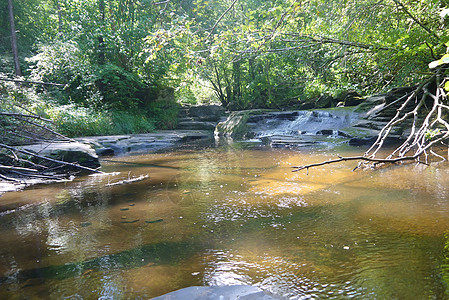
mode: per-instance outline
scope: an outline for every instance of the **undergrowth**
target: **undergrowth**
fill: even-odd
[[[37,92],[32,88],[21,86],[8,82],[0,82],[0,111],[18,112],[28,114],[32,113],[44,118],[49,119],[53,122],[46,125],[58,132],[69,137],[146,133],[153,131],[157,128],[172,128],[176,122],[177,107],[173,106],[167,107],[155,104],[148,108],[139,110],[135,109],[129,110],[107,109],[102,109],[85,107],[71,103],[61,104],[60,97],[64,97],[63,92],[59,91],[41,91]]]

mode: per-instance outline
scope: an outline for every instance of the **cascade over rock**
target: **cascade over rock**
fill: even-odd
[[[387,93],[364,98],[355,92],[347,92],[341,95],[342,107],[289,111],[278,111],[256,110],[234,112],[224,121],[219,123],[215,130],[215,136],[231,137],[236,140],[251,139],[273,147],[279,147],[302,146],[312,144],[332,144],[348,142],[352,145],[364,145],[373,143],[379,132],[395,114],[402,102],[400,98],[405,96],[414,89],[408,87],[394,89]],[[386,143],[397,143],[402,140],[409,130],[410,124],[406,122],[393,130]],[[322,96],[320,106],[326,106],[329,98]]]

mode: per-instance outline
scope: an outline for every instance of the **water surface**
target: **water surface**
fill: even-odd
[[[291,173],[291,166],[333,158],[338,154],[359,154],[363,149],[341,147],[328,150],[292,150],[247,149],[240,147],[220,147],[116,158],[103,162],[103,171],[120,173],[107,176],[86,176],[69,183],[36,186],[21,192],[7,193],[0,198],[0,299],[44,298],[93,299],[148,298],[193,285],[225,285],[250,284],[292,299],[326,298],[403,299],[447,299],[446,286],[445,235],[449,228],[449,165],[390,167],[375,171],[365,170],[352,171],[354,162],[326,166],[310,170],[309,175],[304,172]],[[131,184],[111,186],[107,184],[142,175],[150,175],[146,179]]]

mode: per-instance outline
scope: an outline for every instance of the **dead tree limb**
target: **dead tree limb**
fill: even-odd
[[[375,167],[384,164],[395,164],[407,161],[415,161],[422,164],[428,164],[428,158],[431,155],[443,160],[447,160],[432,150],[433,147],[444,145],[449,138],[449,123],[445,118],[449,118],[449,106],[447,93],[445,89],[446,82],[449,81],[449,77],[444,76],[444,71],[440,69],[436,73],[425,80],[411,93],[394,101],[385,107],[397,104],[403,101],[393,117],[380,131],[375,141],[363,155],[350,157],[340,157],[332,160],[298,166],[294,166],[293,172],[320,166],[347,161],[359,161],[359,164],[353,169],[355,170],[363,166],[368,167]],[[401,144],[384,158],[379,158],[378,153],[383,147],[387,139],[395,127],[403,124],[407,121],[411,121],[409,128],[410,131]],[[431,104],[428,102],[432,102],[430,108],[426,106]]]
[[[2,148],[7,149],[16,153],[21,153],[47,161],[62,165],[68,166],[77,169],[88,171],[94,173],[104,173],[98,170],[87,167],[86,167],[76,163],[65,162],[60,160],[53,159],[48,157],[42,156],[27,150],[9,146],[4,144],[0,144],[0,148]]]
[[[73,140],[60,134],[56,131],[50,128],[46,123],[52,123],[51,120],[41,117],[19,107],[14,107],[14,111],[0,111],[0,128],[4,134],[0,136],[0,180],[25,184],[32,178],[36,178],[54,181],[61,181],[81,171],[86,171],[92,173],[103,173],[96,169],[90,168],[77,163],[64,161],[48,157],[27,150],[19,146],[47,141],[50,144],[55,141],[62,142],[69,142]]]

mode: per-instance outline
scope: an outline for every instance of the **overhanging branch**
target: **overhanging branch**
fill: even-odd
[[[449,138],[449,124],[445,119],[449,114],[448,98],[444,86],[448,78],[446,77],[441,81],[443,70],[438,70],[436,74],[431,76],[421,84],[410,94],[406,98],[402,97],[400,99],[405,100],[397,110],[395,115],[380,131],[375,142],[371,146],[363,155],[350,157],[340,157],[332,160],[298,166],[294,166],[294,172],[315,167],[347,161],[359,161],[358,166],[354,170],[364,165],[370,164],[371,168],[381,164],[394,164],[407,161],[416,161],[419,163],[427,164],[429,155],[445,160],[442,156],[433,151],[432,147],[439,145],[443,145]],[[378,153],[391,133],[394,127],[399,125],[411,119],[410,132],[403,142],[387,156],[383,158],[376,157]],[[428,99],[434,100],[430,108],[425,107]],[[406,109],[411,103],[415,103],[413,109]],[[433,91],[431,86],[437,86]],[[420,160],[422,156],[424,160]]]

